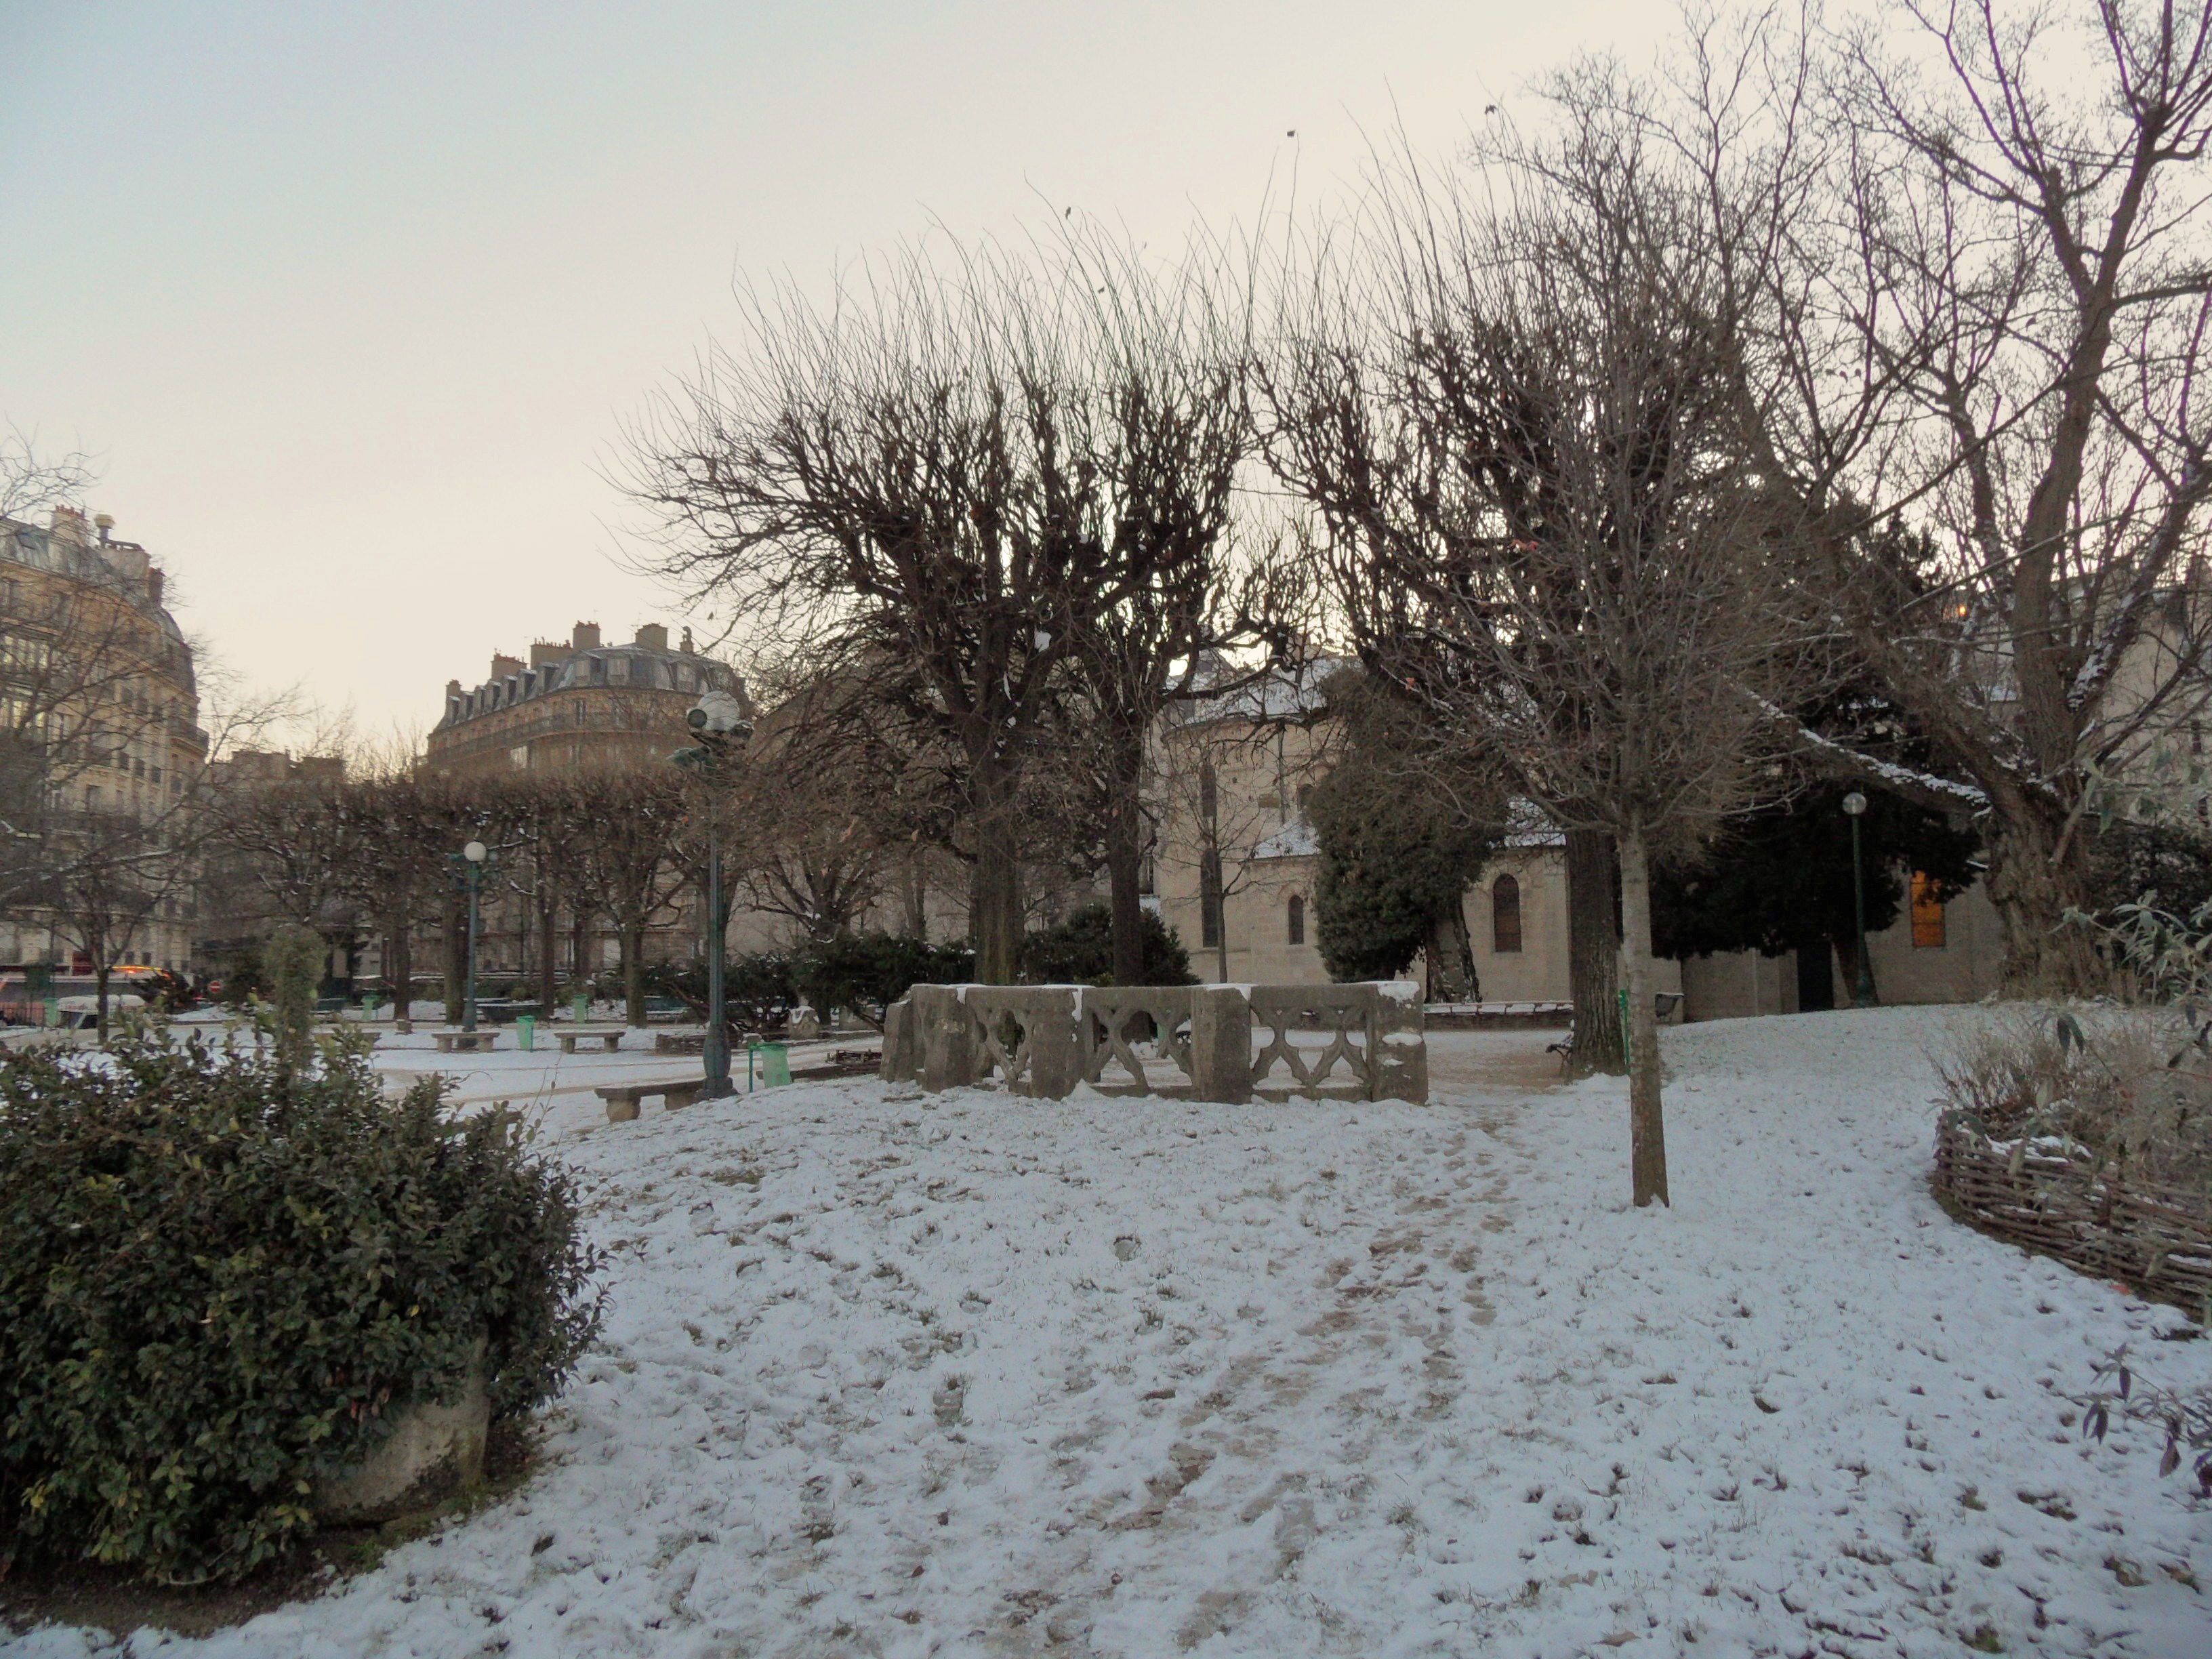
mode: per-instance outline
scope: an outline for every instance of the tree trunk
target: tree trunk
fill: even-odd
[[[103,1048],[106,1044],[109,1034],[109,986],[111,968],[104,955],[95,956],[94,966],[95,986],[97,1033],[98,1041]]]
[[[1618,1074],[1623,1068],[1623,1047],[1617,1003],[1619,945],[1614,896],[1615,853],[1612,836],[1601,831],[1569,830],[1565,837],[1570,959],[1569,973],[1574,1024],[1571,1060],[1579,1067]]]
[[[1480,1003],[1482,994],[1462,893],[1449,914],[1450,941],[1455,950],[1464,978],[1468,1000]]]
[[[1135,986],[1146,984],[1142,907],[1140,891],[1142,857],[1141,810],[1133,793],[1116,801],[1108,817],[1105,851],[1109,884],[1112,946],[1112,975],[1115,985]]]
[[[906,937],[926,943],[927,936],[926,892],[921,854],[916,850],[908,853],[902,861],[903,927]]]
[[[1017,981],[1024,929],[1018,871],[1019,838],[1012,804],[987,798],[974,820],[977,856],[972,878],[971,936],[975,956],[975,981],[983,984],[1010,985]]]
[[[1856,1006],[1862,966],[1855,933],[1835,939],[1833,947],[1843,981],[1847,1006]],[[1879,990],[1874,981],[1870,962],[1867,965],[1870,1006],[1879,1003]]]
[[[1429,1000],[1454,1002],[1478,1000],[1479,989],[1462,909],[1456,916],[1449,911],[1431,917],[1425,952],[1429,964]]]
[[[626,1023],[635,1029],[647,1025],[642,959],[642,926],[625,922],[619,929],[621,963],[626,1007]]]
[[[1661,1076],[1652,969],[1650,879],[1642,830],[1632,823],[1620,841],[1623,975],[1628,992],[1632,1198],[1636,1206],[1669,1203],[1661,1090]]]
[[[395,1000],[395,1031],[401,1033],[411,1032],[411,920],[404,915],[393,918],[386,927],[386,986]]]
[[[1798,1012],[1830,1011],[1835,1007],[1833,946],[1826,938],[1799,943],[1796,951]]]
[[[549,1022],[553,1017],[557,993],[557,893],[549,886],[538,907],[539,915],[538,944],[539,1019]]]
[[[1985,846],[1990,866],[1984,890],[1997,914],[2005,948],[2003,988],[2010,996],[2033,998],[2091,997],[2106,988],[2107,975],[2087,928],[2066,923],[2067,912],[2090,908],[2085,839],[2079,824],[2070,837],[2056,805],[2006,801],[1989,817]]]
[[[596,972],[596,964],[590,960],[592,942],[591,916],[584,908],[577,908],[572,911],[571,941],[572,994],[580,989],[588,994],[591,988],[590,982]]]

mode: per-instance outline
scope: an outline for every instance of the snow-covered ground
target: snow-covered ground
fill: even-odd
[[[1901,1009],[1730,1022],[1666,1032],[1673,1212],[1628,1210],[1625,1099],[1615,1082],[1550,1087],[1542,1031],[1434,1036],[1435,1103],[1224,1107],[1092,1097],[1057,1103],[850,1083],[784,1089],[615,1127],[555,1096],[548,1136],[597,1183],[597,1229],[615,1253],[607,1339],[553,1414],[544,1468],[516,1497],[313,1601],[199,1644],[138,1636],[131,1652],[259,1656],[1212,1655],[1955,1654],[1979,1631],[2009,1651],[2203,1657],[2212,1653],[2212,1514],[2187,1509],[2184,1478],[2157,1479],[2155,1444],[2085,1446],[2061,1415],[2103,1352],[2132,1340],[2144,1372],[2176,1383],[2212,1376],[2212,1343],[2157,1340],[2180,1316],[1952,1224],[1926,1191],[1933,1090],[1925,1050],[1948,1014]],[[55,1628],[21,1639],[24,1654],[82,1655],[100,1638]]]

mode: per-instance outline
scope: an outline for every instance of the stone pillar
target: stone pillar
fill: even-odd
[[[1374,1012],[1370,1016],[1368,1037],[1370,1054],[1368,1098],[1376,1100],[1395,1099],[1425,1104],[1429,1086],[1425,1030],[1425,1011],[1417,987],[1401,982],[1379,986]]]
[[[886,1007],[879,1076],[886,1082],[907,1082],[914,1080],[919,1070],[911,996],[896,1000]]]
[[[1191,1024],[1193,1099],[1228,1103],[1248,1103],[1252,1097],[1251,1056],[1252,1020],[1249,1005],[1243,993],[1231,987],[1203,986],[1194,990]]]
[[[979,1042],[974,1018],[954,987],[916,985],[909,992],[921,1066],[921,1083],[932,1092],[970,1085],[980,1076]]]
[[[1066,1098],[1083,1076],[1083,1054],[1077,1026],[1077,990],[1056,988],[1034,991],[1024,999],[1029,1041],[1030,1083],[1025,1092],[1040,1098]]]

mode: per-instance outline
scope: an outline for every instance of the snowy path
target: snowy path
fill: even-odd
[[[1667,1033],[1674,1213],[1626,1211],[1625,1104],[1618,1084],[1528,1088],[1546,1032],[1438,1036],[1437,1105],[1202,1107],[1096,1098],[1039,1105],[974,1091],[938,1100],[867,1081],[788,1090],[610,1127],[556,1112],[558,1144],[599,1182],[601,1237],[617,1249],[607,1340],[556,1413],[545,1468],[519,1497],[313,1603],[165,1655],[844,1655],[1952,1654],[1984,1626],[2008,1650],[2172,1656],[2212,1654],[2211,1549],[2212,1514],[2190,1512],[2145,1450],[2084,1449],[2059,1418],[2100,1353],[2132,1337],[2146,1370],[2175,1382],[2212,1375],[2212,1344],[2154,1340],[2179,1318],[1953,1225],[1926,1194],[1931,1088],[1922,1048],[1944,1016],[1906,1010],[1727,1023]],[[37,1656],[84,1653],[85,1636],[56,1629],[17,1644]]]

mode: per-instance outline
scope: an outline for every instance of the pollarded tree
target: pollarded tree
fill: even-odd
[[[688,880],[682,845],[691,829],[692,805],[682,775],[675,767],[664,764],[577,774],[573,798],[579,811],[574,831],[580,854],[574,879],[580,901],[611,921],[619,940],[627,1019],[634,1027],[645,1024],[644,945],[647,931],[672,917]]]
[[[1668,1200],[1651,968],[1650,866],[1755,800],[1773,735],[1759,704],[1796,678],[1785,595],[1759,544],[1767,527],[1741,428],[1740,348],[1696,209],[1645,167],[1649,130],[1626,118],[1566,127],[1555,138],[1508,139],[1474,187],[1407,173],[1377,188],[1362,265],[1338,271],[1267,374],[1278,471],[1321,515],[1335,586],[1364,655],[1377,672],[1416,691],[1470,749],[1495,757],[1555,823],[1611,834],[1620,850],[1622,976],[1630,999],[1632,1190],[1638,1206]]]
[[[1072,657],[1103,619],[1218,536],[1225,515],[1222,450],[1234,451],[1238,413],[1216,368],[1183,355],[1171,308],[1099,304],[1093,264],[1063,251],[1027,265],[994,248],[958,248],[949,274],[914,249],[874,269],[869,286],[822,309],[788,288],[749,300],[744,346],[719,352],[635,439],[635,494],[665,526],[663,573],[824,659],[886,665],[904,682],[908,715],[931,729],[957,763],[965,854],[973,860],[971,924],[981,980],[1012,982],[1024,923],[1019,889],[1022,778]]]

